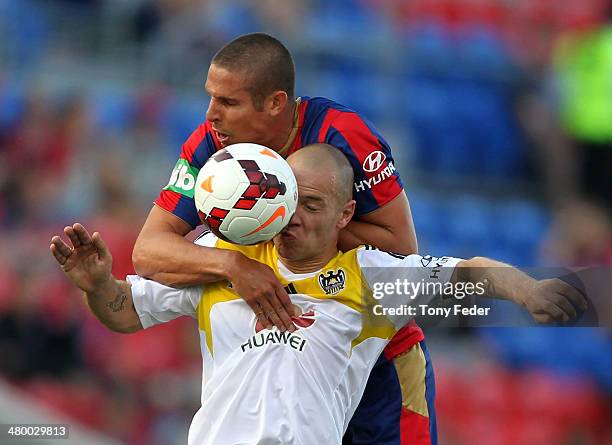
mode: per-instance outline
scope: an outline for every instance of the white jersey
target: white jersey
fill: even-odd
[[[145,329],[185,314],[197,319],[200,332],[203,366],[202,405],[193,419],[189,432],[189,445],[207,445],[340,444],[347,425],[362,396],[370,371],[390,338],[413,317],[398,310],[394,316],[373,316],[374,306],[388,307],[397,306],[399,302],[414,306],[431,302],[436,297],[423,295],[398,295],[375,299],[371,289],[391,279],[390,270],[395,276],[400,269],[411,282],[448,282],[459,259],[422,257],[417,255],[402,257],[365,247],[338,254],[321,270],[306,274],[293,274],[280,262],[272,243],[249,246],[236,246],[221,241],[209,234],[199,240],[200,244],[243,251],[247,256],[269,265],[289,292],[292,301],[302,312],[292,320],[299,329],[292,333],[265,329],[258,323],[252,310],[233,290],[226,281],[199,287],[176,289],[137,277],[130,277],[135,308]]]

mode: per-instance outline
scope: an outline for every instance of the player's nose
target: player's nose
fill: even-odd
[[[287,225],[286,224],[286,228],[288,228],[292,226],[296,226],[300,225],[300,207],[298,206],[296,210],[290,219]]]
[[[211,97],[206,113],[206,119],[211,122],[216,122],[220,120],[220,113],[219,108],[215,99]]]

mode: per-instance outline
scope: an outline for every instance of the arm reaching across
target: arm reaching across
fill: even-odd
[[[71,282],[86,293],[88,305],[96,317],[111,330],[124,333],[135,332],[143,328],[138,314],[135,310],[130,283],[114,279],[111,273],[112,257],[99,233],[94,233],[92,237],[81,224],[77,223],[64,229],[64,233],[70,239],[71,248],[58,236],[54,236],[51,241],[50,250]],[[240,255],[246,260],[260,266],[265,273],[259,272],[249,276],[250,270],[240,262],[235,263],[235,268],[245,274],[246,279],[234,282],[235,289],[243,295],[259,295],[261,303],[251,298],[244,298],[266,328],[274,325],[283,330],[295,331],[289,315],[284,319],[278,315],[281,311],[260,289],[263,280],[277,281],[271,268]],[[209,250],[211,254],[221,256],[225,253],[239,253],[226,250],[201,247],[182,239],[182,241],[193,247]],[[168,288],[166,292],[179,294],[181,290]],[[280,289],[286,294],[279,282]],[[290,308],[292,315],[294,309]]]
[[[184,220],[154,205],[141,231],[135,246],[133,254],[134,267],[139,274],[169,286],[178,287],[224,280],[230,281],[236,290],[258,316],[265,326],[275,325],[282,330],[295,330],[291,317],[293,311],[290,298],[270,267],[248,258],[240,252],[196,245],[183,237],[192,229]]]
[[[213,250],[211,247],[197,246],[183,237],[193,229],[190,225],[178,217],[154,204],[136,242],[133,253],[133,262],[136,272],[142,276],[173,287],[181,287],[229,279],[234,265],[238,263],[243,255],[238,252]]]
[[[457,258],[413,255],[405,256],[383,251],[366,246],[358,251],[358,261],[379,306],[394,309],[407,304],[414,306],[425,305],[445,305],[451,302],[460,302],[450,293],[441,293],[446,284],[472,283],[474,289],[483,289],[484,293],[474,292],[477,296],[506,299],[526,308],[537,323],[566,322],[576,317],[578,312],[587,310],[587,300],[577,289],[559,279],[551,279],[537,280],[510,265],[487,258],[480,257],[464,260]],[[393,315],[392,320],[398,329],[412,318],[410,313],[392,311]]]
[[[551,279],[537,280],[510,265],[482,257],[475,257],[469,260],[465,260],[458,263],[453,279],[456,282],[484,283],[486,287],[486,296],[503,298],[525,307],[537,323],[551,323],[555,321],[567,322],[577,316],[577,309],[583,311],[587,309],[587,300],[577,289],[561,280],[557,279]]]
[[[98,232],[94,233],[92,237],[81,224],[77,223],[72,226],[67,226],[64,230],[65,235],[70,239],[71,247],[58,236],[52,238],[50,248],[51,252],[70,281],[76,286],[85,292],[88,305],[95,316],[111,330],[123,333],[131,333],[143,329],[133,304],[131,288],[130,284],[124,281],[116,280],[111,273],[112,263],[112,256]]]

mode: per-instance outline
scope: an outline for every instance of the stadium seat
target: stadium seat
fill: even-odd
[[[464,72],[471,78],[485,80],[494,80],[498,81],[510,78],[512,65],[508,51],[505,47],[500,35],[492,29],[484,26],[472,26],[462,28],[461,35],[457,42],[457,51],[462,63],[458,65],[457,69],[465,70]]]
[[[521,176],[520,160],[521,156],[516,130],[512,124],[513,120],[511,106],[505,99],[505,93],[500,86],[490,82],[477,82],[473,80],[455,81],[449,89],[450,103],[452,107],[451,114],[455,120],[457,127],[461,129],[461,136],[464,144],[469,150],[465,157],[471,161],[471,168],[470,173],[475,176],[483,176],[497,179],[504,178],[517,178]]]
[[[167,138],[172,143],[168,148],[172,154],[176,154],[182,144],[187,138],[205,119],[207,104],[200,100],[174,98],[161,111],[161,116],[160,123]]]
[[[495,350],[500,359],[509,366],[520,368],[538,366],[544,366],[564,375],[589,376],[601,386],[609,391],[612,387],[612,345],[605,333],[597,329],[581,328],[528,328],[520,329],[484,329],[479,331],[484,338],[495,346]]]
[[[436,74],[448,75],[449,70],[454,69],[453,62],[455,58],[455,54],[451,37],[448,32],[439,23],[433,22],[425,22],[405,30],[404,44],[406,52],[403,57],[405,65],[404,70],[413,74],[427,75]]]
[[[20,69],[38,64],[46,51],[50,29],[49,28],[48,18],[38,2],[24,0],[20,1],[0,0],[0,28],[2,32],[3,45],[10,55],[9,59],[16,64],[13,68]]]
[[[17,83],[7,79],[3,82],[0,78],[0,131],[8,128],[16,124],[22,115],[25,109],[25,98],[23,88]]]
[[[124,131],[132,125],[134,112],[130,96],[113,90],[106,90],[93,92],[89,99],[92,109],[94,124],[106,131]]]
[[[248,33],[260,31],[262,26],[257,19],[256,15],[252,12],[248,5],[234,2],[219,3],[215,9],[214,25],[216,31],[226,34],[225,40],[230,40],[240,35]]]
[[[441,165],[448,164],[456,164],[453,160],[445,160],[449,155],[452,159],[456,152],[453,148],[455,138],[453,136],[452,122],[444,116],[449,108],[448,97],[443,83],[420,76],[413,76],[406,79],[407,85],[405,92],[404,107],[407,123],[414,137],[416,150],[415,159],[418,167],[427,171],[437,172],[442,169]]]
[[[498,240],[502,246],[509,250],[513,250],[522,256],[523,262],[516,264],[525,265],[530,265],[537,264],[540,244],[548,227],[550,218],[546,211],[532,202],[524,200],[515,200],[496,205],[494,209],[496,217],[494,222],[498,232]]]
[[[457,253],[460,256],[472,256],[485,252],[487,248],[493,242],[492,238],[494,234],[490,223],[491,217],[491,206],[484,200],[475,196],[469,195],[460,195],[448,201],[446,206],[449,218],[445,230],[449,235],[460,243],[461,251]]]
[[[374,13],[359,2],[341,0],[332,2],[319,2],[319,7],[310,7],[304,19],[303,33],[305,33],[304,38],[313,47],[324,48],[328,46],[340,46],[344,47],[344,53],[359,48],[358,53],[367,54],[367,51],[375,51],[381,42],[389,41],[391,34],[387,24],[379,15]],[[352,41],[350,47],[346,45],[344,40],[346,35],[352,35]]]

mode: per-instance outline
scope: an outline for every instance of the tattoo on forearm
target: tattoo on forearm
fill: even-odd
[[[125,302],[127,298],[128,297],[124,294],[125,295],[120,295],[118,296],[112,301],[106,304],[107,307],[110,308],[113,312],[117,312],[121,311],[125,309]]]

